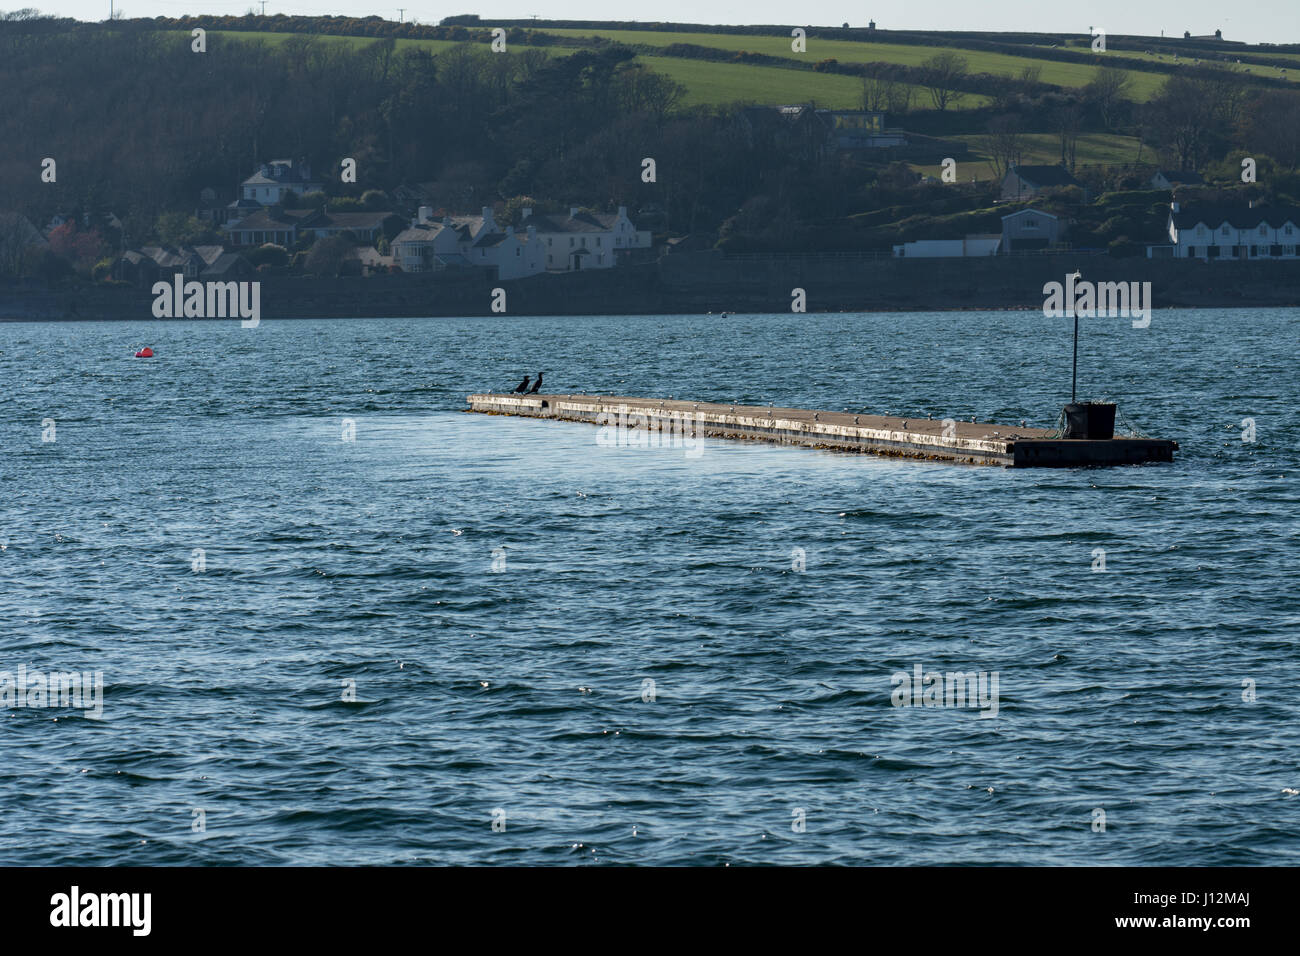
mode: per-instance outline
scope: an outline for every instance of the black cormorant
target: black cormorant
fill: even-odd
[[[530,380],[529,376],[525,376],[524,380],[513,391],[513,393],[526,393],[528,389]]]
[[[529,392],[532,394],[537,394],[542,384],[544,372],[539,372],[535,382]]]

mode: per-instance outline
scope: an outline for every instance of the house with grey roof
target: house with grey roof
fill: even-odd
[[[1004,176],[1001,191],[1001,200],[1006,201],[1026,201],[1034,198],[1046,189],[1074,186],[1084,190],[1084,202],[1090,201],[1087,188],[1079,181],[1062,165],[1047,166],[1029,165],[1011,165]]]
[[[263,164],[249,177],[241,183],[241,199],[252,200],[264,206],[280,203],[286,193],[292,192],[299,195],[324,189],[323,182],[312,175],[310,164],[304,158],[299,160],[286,159],[272,160]]]
[[[182,274],[187,279],[196,279],[215,262],[221,257],[225,250],[221,245],[203,245],[199,246],[148,246],[140,248],[140,252],[156,264],[160,272],[166,275]]]
[[[1295,259],[1300,245],[1300,207],[1289,205],[1272,205],[1251,201],[1245,203],[1213,202],[1195,202],[1184,204],[1177,200],[1171,202],[1167,225],[1170,245],[1148,246],[1147,257],[1199,258],[1206,261],[1217,260]]]
[[[1058,216],[1038,209],[1027,208],[1002,216],[1001,253],[1040,251],[1048,249],[1059,244],[1064,236],[1064,225]]]
[[[272,243],[289,247],[305,238],[320,238],[348,233],[363,242],[373,243],[383,236],[394,214],[388,211],[364,211],[330,212],[327,205],[321,208],[287,209],[280,206],[261,208],[235,221],[229,222],[224,228],[234,246],[245,246]]]
[[[647,230],[638,230],[629,218],[626,206],[619,206],[616,214],[586,212],[571,206],[568,216],[534,214],[531,208],[522,209],[523,222],[534,229],[546,251],[545,267],[547,271],[563,272],[590,269],[612,268],[622,259],[631,257],[635,250],[648,250],[651,246],[651,233]]]
[[[202,245],[198,246],[149,246],[125,252],[114,262],[113,277],[118,280],[131,282],[141,286],[148,285],[160,278],[167,279],[179,273],[189,280],[226,280],[245,277],[254,273],[251,264],[239,254],[225,251],[220,245]]]
[[[433,218],[431,207],[422,206],[410,226],[392,240],[392,260],[405,272],[428,272],[460,267],[480,267],[494,270],[499,279],[514,279],[542,273],[546,270],[545,249],[534,226],[529,225],[519,232],[512,226],[500,227],[495,221],[492,207],[483,207],[479,216],[443,217],[440,221]]]

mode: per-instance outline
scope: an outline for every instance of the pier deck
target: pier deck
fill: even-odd
[[[528,395],[485,393],[468,396],[469,411],[585,422],[665,434],[753,440],[930,460],[1015,467],[1066,467],[1135,464],[1172,461],[1177,442],[1143,438],[1116,438],[1106,441],[1056,438],[1053,430],[984,423],[956,422],[955,427],[938,420],[773,407],[601,395],[553,394]]]

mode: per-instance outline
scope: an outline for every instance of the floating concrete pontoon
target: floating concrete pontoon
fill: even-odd
[[[527,395],[489,393],[468,395],[469,411],[583,422],[673,434],[752,440],[870,453],[887,456],[1013,467],[1058,467],[1119,465],[1172,461],[1177,442],[1133,437],[1104,440],[1062,439],[1052,430],[966,422],[945,425],[944,421],[786,408],[597,395]]]

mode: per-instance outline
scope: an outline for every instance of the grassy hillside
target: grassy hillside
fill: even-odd
[[[655,56],[638,56],[638,60],[654,70],[669,76],[688,88],[686,103],[693,105],[720,105],[740,101],[774,105],[807,102],[830,108],[861,108],[862,84],[857,77],[748,64],[738,64]],[[281,44],[291,37],[303,34],[238,31],[213,31],[213,35],[241,41]],[[435,55],[462,44],[456,41],[397,39],[397,49],[413,47],[429,50]],[[324,43],[357,46],[381,42],[372,38],[322,35],[314,38]],[[985,105],[987,97],[970,94],[952,108],[969,109]],[[913,108],[924,109],[929,105],[923,89],[914,86]],[[572,47],[539,46],[550,55],[563,56],[574,52]],[[521,49],[516,43],[511,49]]]
[[[1042,82],[1065,87],[1082,87],[1092,80],[1102,65],[1109,63],[1129,69],[1131,84],[1129,95],[1138,102],[1148,100],[1164,82],[1168,74],[1141,71],[1141,64],[1173,64],[1173,54],[1126,50],[1098,56],[1095,63],[1074,63],[1033,57],[1032,50],[1049,48],[1026,45],[1024,56],[964,48],[958,38],[951,47],[809,37],[806,54],[793,53],[789,37],[639,30],[550,28],[541,23],[537,25],[545,33],[572,41],[596,38],[642,47],[665,48],[673,44],[685,43],[733,52],[747,51],[803,63],[834,59],[846,64],[886,63],[915,67],[945,49],[965,57],[972,72],[1016,76],[1027,67],[1038,68]],[[653,69],[673,78],[688,88],[688,105],[719,105],[740,101],[772,105],[812,101],[825,107],[852,108],[861,106],[861,84],[855,77],[774,66],[712,61],[643,54],[637,58]],[[1300,70],[1261,65],[1258,61],[1238,68],[1255,77],[1271,77],[1300,83]],[[234,31],[215,31],[232,39],[279,44],[300,34]],[[397,39],[398,48],[417,47],[438,54],[460,44],[456,40]],[[987,106],[987,97],[969,93],[951,108],[965,110]],[[379,42],[367,37],[316,36],[321,42],[360,45]],[[922,87],[914,87],[913,110],[930,109],[929,99]],[[553,57],[573,53],[571,46],[538,46]],[[1177,62],[1192,65],[1194,58],[1182,57]],[[1251,60],[1269,55],[1250,53]]]
[[[807,53],[799,54],[791,52],[791,41],[788,37],[639,31],[605,31],[548,29],[544,32],[562,36],[583,37],[598,36],[629,44],[664,46],[682,42],[731,51],[743,50],[794,59],[806,59],[813,62],[831,57],[844,63],[864,63],[877,62],[916,66],[946,50],[960,54],[967,59],[971,71],[1002,75],[1016,75],[1027,66],[1040,67],[1042,82],[1065,86],[1084,86],[1095,76],[1099,67],[959,48],[834,40],[812,37],[807,40]],[[1163,75],[1135,73],[1133,96],[1146,100],[1163,81]]]
[[[748,101],[770,105],[815,102],[819,106],[831,108],[862,108],[862,81],[856,77],[744,64],[735,64],[667,57],[641,56],[637,60],[683,84],[689,91],[686,102],[690,104],[723,104],[736,101]],[[985,96],[968,95],[955,108],[972,108],[985,104]],[[923,99],[924,91],[916,87],[912,102],[923,109],[927,104]]]

